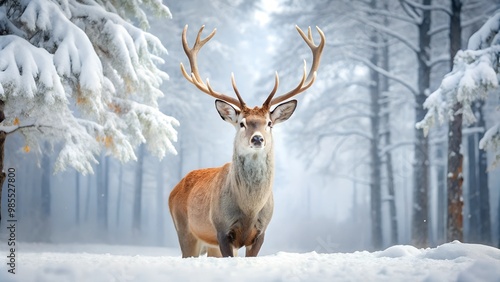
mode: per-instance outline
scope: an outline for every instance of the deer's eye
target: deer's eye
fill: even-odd
[[[270,120],[268,123],[268,127],[272,127],[272,122]]]
[[[242,128],[246,127],[245,126],[243,122],[240,122],[240,127]]]

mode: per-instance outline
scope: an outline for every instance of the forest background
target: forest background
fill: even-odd
[[[450,41],[454,11],[450,1],[427,0],[419,1],[304,1],[300,0],[268,1],[163,1],[173,16],[149,17],[149,32],[160,39],[168,54],[161,55],[165,63],[158,67],[170,76],[159,87],[165,96],[157,100],[161,112],[179,121],[177,142],[173,143],[178,154],[167,154],[161,160],[142,143],[134,149],[138,160],[119,161],[105,150],[96,156],[98,163],[91,166],[94,173],[84,175],[70,167],[61,172],[54,173],[63,144],[40,141],[40,150],[29,150],[25,136],[20,131],[8,136],[5,146],[5,168],[16,168],[18,241],[65,243],[74,242],[146,245],[177,247],[177,238],[167,207],[168,193],[187,172],[198,168],[220,166],[231,159],[234,130],[220,119],[213,105],[213,99],[199,92],[181,76],[178,63],[187,61],[181,46],[181,31],[189,23],[191,43],[198,28],[206,24],[206,32],[217,27],[217,34],[199,55],[200,71],[216,89],[231,94],[230,73],[234,72],[240,91],[249,104],[259,105],[271,88],[275,70],[280,74],[280,90],[291,89],[298,81],[304,59],[310,61],[310,53],[293,26],[319,26],[326,34],[327,42],[315,85],[299,98],[298,110],[288,122],[273,129],[276,145],[275,212],[267,233],[263,253],[282,251],[302,251],[349,252],[357,250],[377,250],[396,244],[412,244],[418,246],[435,246],[449,241],[447,230],[448,123],[432,128],[428,136],[414,125],[425,117],[424,101],[440,84],[453,65]],[[462,125],[463,183],[463,241],[500,246],[500,168],[493,165],[497,152],[480,150],[479,143],[485,131],[499,120],[499,89],[493,89],[486,99],[474,103],[473,109],[477,122]],[[467,49],[469,38],[500,8],[496,0],[471,1],[451,1],[460,4],[460,49]]]

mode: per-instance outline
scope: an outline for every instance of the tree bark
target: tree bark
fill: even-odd
[[[428,140],[424,135],[422,130],[415,129],[415,138],[414,153],[415,157],[414,166],[414,199],[412,225],[412,243],[418,247],[428,247],[428,228],[429,224],[428,209],[429,171],[429,147]],[[431,25],[431,9],[422,9],[421,14],[422,22],[418,24],[419,42],[419,51],[417,52],[418,70],[418,95],[416,95],[415,118],[416,122],[424,119],[426,112],[422,105],[426,100],[430,85],[430,78],[431,66],[427,63],[430,61],[431,37],[429,33]],[[432,4],[432,0],[424,0],[422,4],[428,8]]]
[[[463,219],[462,210],[463,206],[462,193],[462,185],[463,181],[462,170],[463,157],[460,152],[462,133],[461,129],[462,121],[462,114],[454,115],[454,119],[449,124],[450,137],[448,140],[448,177],[447,181],[448,193],[448,206],[447,229],[447,240],[450,241],[456,240],[463,241]],[[460,105],[456,104],[452,110],[455,112],[460,109]]]
[[[370,146],[370,156],[371,160],[370,167],[370,192],[371,214],[372,243],[373,247],[377,250],[382,248],[383,241],[382,226],[381,187],[381,161],[379,151],[380,141],[379,143],[380,129],[380,76],[378,72],[371,68],[370,69],[370,88],[369,86],[370,102],[371,115],[370,122],[371,135]],[[380,58],[378,49],[374,48],[371,55],[370,62],[374,65],[379,65]],[[374,31],[370,38],[370,40],[376,47],[379,42],[379,35]],[[371,8],[376,10],[377,4],[376,0],[371,0]]]
[[[462,139],[462,114],[457,112],[462,106],[457,102],[453,107],[454,117],[449,121],[448,138],[448,171],[447,175],[448,203],[447,230],[447,240],[450,241],[456,240],[463,241],[463,197],[462,189],[463,177],[462,173],[463,157],[460,151]],[[461,0],[452,0],[451,4],[450,35],[450,58],[453,59],[455,55],[461,47],[461,11],[462,5]],[[452,68],[453,60],[450,63],[450,68]]]
[[[436,221],[437,229],[436,235],[437,239],[437,244],[443,244],[446,240],[445,229],[446,231],[446,222],[447,212],[446,208],[447,204],[447,198],[446,194],[447,186],[446,180],[447,178],[446,174],[447,166],[446,168],[447,158],[444,154],[446,144],[445,142],[441,142],[435,146],[437,146],[436,155],[437,162],[436,166],[437,182],[437,217]],[[447,130],[441,133],[446,134]]]
[[[398,225],[396,203],[396,199],[394,183],[394,177],[392,159],[392,155],[390,150],[386,150],[385,157],[385,163],[387,182],[387,188],[389,199],[389,209],[391,237],[391,245],[396,245],[398,242]],[[382,74],[380,78],[381,84],[380,88],[382,95],[380,103],[382,115],[382,123],[385,147],[389,147],[391,144],[390,107],[389,86],[389,78]],[[383,43],[381,57],[381,65],[383,69],[389,73],[390,71],[389,60],[390,56],[389,43],[387,36],[383,35],[382,40]],[[388,1],[384,1],[383,10],[389,10]],[[389,26],[389,21],[387,17],[384,17],[384,25]]]
[[[468,228],[467,237],[467,241],[476,243],[480,242],[480,221],[479,194],[477,166],[478,165],[477,152],[478,148],[476,144],[477,133],[472,133],[467,136],[467,147],[468,171],[467,175],[468,199],[468,205],[464,205],[468,208],[462,212],[466,213],[468,209],[467,218],[469,224]]]

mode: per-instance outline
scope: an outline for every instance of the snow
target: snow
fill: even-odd
[[[7,1],[0,9],[0,26],[6,35],[0,37],[0,99],[5,102],[5,119],[0,125],[8,133],[19,132],[25,137],[25,143],[20,145],[38,154],[42,153],[41,145],[48,141],[51,146],[61,148],[55,164],[55,171],[61,171],[70,166],[85,174],[93,172],[92,165],[97,162],[95,156],[101,153],[110,154],[123,162],[136,159],[134,149],[142,143],[147,143],[147,148],[160,159],[168,153],[176,154],[173,144],[177,137],[175,127],[179,125],[177,121],[158,110],[158,99],[164,95],[159,88],[168,75],[157,67],[164,60],[160,57],[168,52],[158,38],[136,26],[130,16],[137,16],[143,27],[149,25],[143,8],[149,7],[158,14],[170,17],[169,9],[159,1],[133,2],[117,11],[113,3],[96,1],[61,1],[23,0],[19,1]],[[16,128],[15,119],[23,125]]]
[[[468,50],[462,50],[458,51],[454,59],[454,63],[452,71],[445,76],[439,88],[427,97],[423,107],[429,110],[423,120],[417,123],[415,127],[423,129],[425,135],[427,135],[430,128],[434,125],[437,119],[441,124],[447,119],[452,121],[456,114],[462,114],[464,125],[468,125],[472,124],[477,120],[472,109],[472,105],[475,101],[484,100],[499,87],[498,64],[498,57],[500,53],[500,10],[495,15],[488,19],[484,25],[470,37],[468,45]],[[480,148],[495,151],[495,156],[494,166],[500,161],[500,140],[498,132],[499,123],[487,131],[485,135],[480,142]],[[457,111],[455,105],[461,106]]]
[[[173,248],[103,245],[90,245],[76,244],[62,245],[38,244],[18,242],[16,257],[16,274],[12,274],[7,271],[9,266],[4,263],[0,269],[0,281],[202,281],[226,281],[230,280],[245,281],[500,281],[500,250],[488,246],[476,244],[466,244],[456,241],[433,248],[419,249],[412,246],[398,245],[390,247],[383,251],[373,252],[366,251],[350,253],[319,253],[315,252],[299,253],[279,252],[254,258],[210,258],[206,257],[182,259],[178,249]],[[8,250],[6,244],[0,248],[0,252],[6,254]]]
[[[500,43],[499,30],[500,32],[500,12],[498,12],[488,19],[479,30],[472,35],[469,40],[467,49],[474,50],[484,49],[489,46],[495,45],[499,45]]]

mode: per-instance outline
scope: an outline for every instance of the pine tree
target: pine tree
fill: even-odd
[[[3,169],[3,145],[8,135],[17,132],[23,135],[25,143],[20,146],[27,152],[43,153],[44,149],[41,145],[45,141],[61,146],[55,165],[55,171],[61,171],[70,166],[84,174],[93,172],[92,164],[97,162],[95,157],[103,150],[122,161],[135,160],[134,148],[146,141],[149,151],[161,158],[167,153],[176,153],[171,142],[176,140],[176,132],[174,128],[178,123],[174,118],[165,115],[158,110],[157,99],[163,96],[158,86],[169,76],[156,66],[164,61],[159,57],[167,52],[156,36],[145,31],[149,26],[145,11],[152,11],[162,17],[171,17],[168,8],[156,0],[145,1],[140,4],[134,1],[56,1],[35,0],[30,1],[2,1],[0,8],[0,105],[0,169]],[[6,175],[1,175],[0,181],[1,185]]]
[[[463,119],[463,124],[468,125],[477,121],[473,108],[475,102],[484,100],[491,91],[499,86],[498,75],[500,71],[498,62],[500,55],[500,12],[493,15],[479,30],[470,37],[467,50],[463,51],[458,51],[455,57],[452,71],[445,76],[439,88],[426,99],[424,106],[429,110],[424,119],[417,124],[417,128],[423,128],[425,135],[437,120],[442,123],[446,119],[452,120],[456,119],[458,113]],[[461,189],[456,188],[449,197],[448,207],[449,213],[448,234],[448,240],[462,239],[462,210]],[[479,143],[480,149],[493,149],[496,154],[493,164],[497,164],[500,159],[500,122],[488,129]],[[458,169],[450,168],[448,185],[450,188],[450,182],[460,182],[453,187],[461,187],[461,163]],[[452,160],[456,155],[450,153],[448,157]],[[462,127],[460,122],[456,127]],[[461,140],[457,140],[459,145]]]

